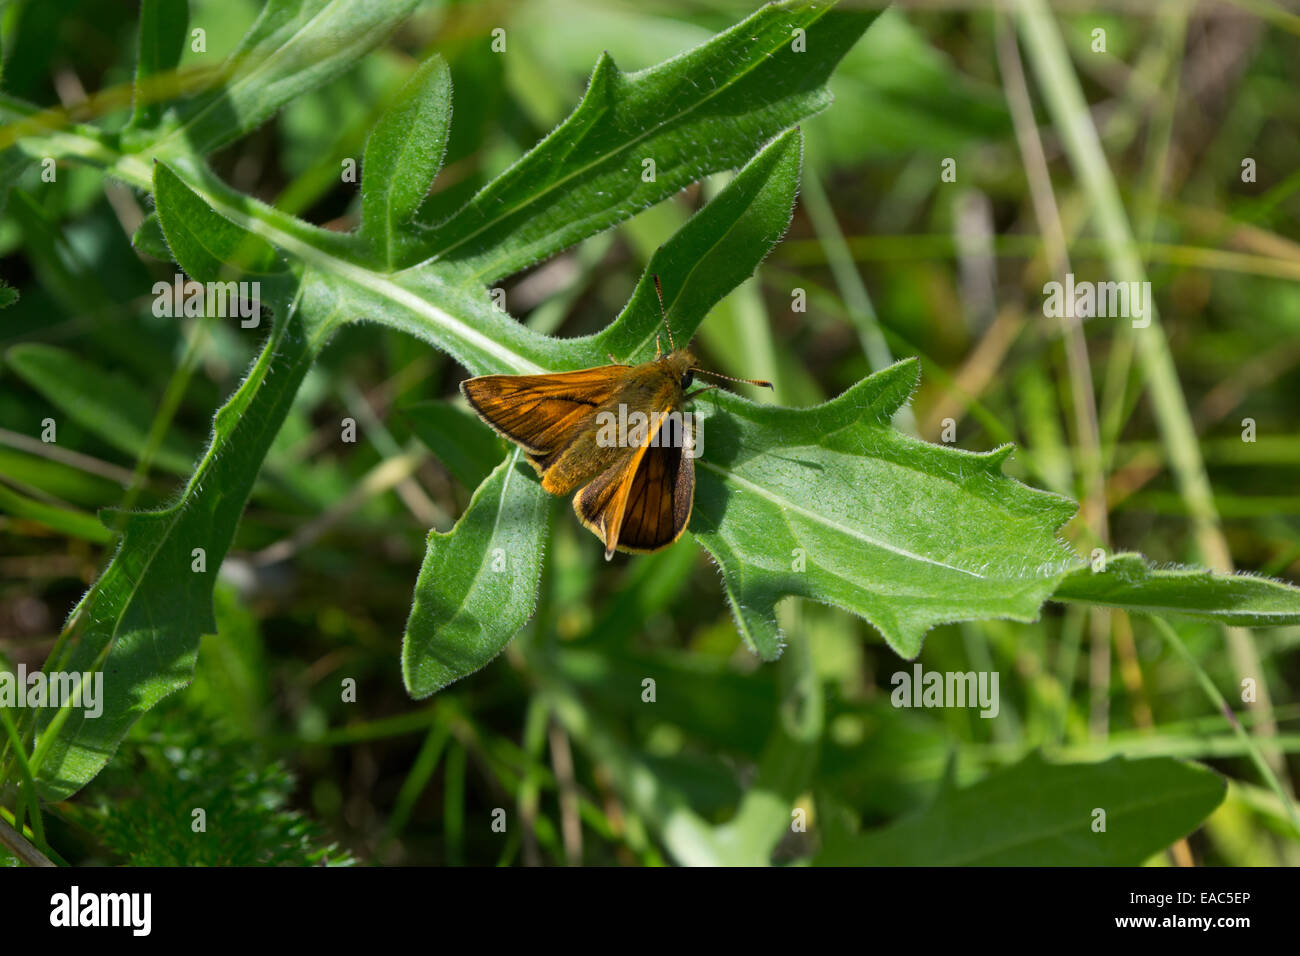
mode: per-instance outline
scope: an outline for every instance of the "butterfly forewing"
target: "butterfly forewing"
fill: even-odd
[[[607,560],[616,550],[650,552],[669,545],[683,533],[691,514],[694,478],[693,460],[686,450],[694,435],[682,431],[687,425],[680,412],[695,360],[686,349],[676,351],[637,366],[616,364],[566,373],[521,376],[491,375],[463,381],[461,389],[477,414],[502,435],[521,446],[541,477],[544,490],[557,495],[576,492],[573,503],[579,519],[603,540]],[[618,422],[617,439],[611,442],[609,429]],[[644,416],[634,425],[630,416]]]
[[[543,471],[546,465],[536,460],[552,456],[565,447],[579,434],[599,407],[612,399],[618,390],[619,376],[611,373],[623,366],[607,366],[564,373],[519,376],[492,375],[469,379],[462,383],[462,390],[474,410],[498,432],[523,447]]]

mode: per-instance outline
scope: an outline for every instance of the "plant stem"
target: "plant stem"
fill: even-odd
[[[53,867],[56,865],[44,855],[19,832],[8,824],[4,819],[0,817],[0,843],[25,865],[36,867]]]
[[[1286,791],[1261,751],[1257,741],[1247,733],[1227,702],[1209,676],[1188,650],[1173,627],[1161,618],[1150,615],[1151,620],[1167,642],[1192,670],[1211,701],[1222,713],[1236,735],[1242,742],[1255,766],[1285,807],[1297,834],[1300,835],[1300,819],[1294,801]]]

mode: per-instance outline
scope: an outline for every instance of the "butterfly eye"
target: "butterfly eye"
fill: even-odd
[[[691,370],[687,370],[684,374],[681,381],[681,388],[683,391],[689,388],[693,381],[694,377],[694,372]]]

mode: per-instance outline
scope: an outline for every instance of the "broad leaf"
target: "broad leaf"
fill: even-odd
[[[914,440],[893,429],[889,422],[917,385],[918,362],[907,359],[874,375],[823,406],[800,410],[757,406],[732,396],[718,396],[718,409],[702,421],[703,455],[696,463],[698,479],[692,530],[718,563],[740,631],[763,658],[777,657],[784,640],[776,623],[775,604],[784,595],[798,595],[841,606],[869,620],[901,656],[916,656],[924,633],[938,623],[996,617],[1033,621],[1061,573],[1080,562],[1057,538],[1056,530],[1076,509],[1068,499],[1026,487],[1000,473],[1011,447],[980,455]]]
[[[545,545],[549,496],[540,488],[530,467],[514,452],[480,486],[451,534],[431,533],[417,583],[402,649],[402,672],[408,692],[415,698],[423,698],[490,663],[531,616],[536,602]]]
[[[1206,768],[1168,758],[1132,760],[1117,758],[1094,764],[1049,764],[1036,754],[963,790],[944,789],[926,810],[880,830],[854,835],[834,829],[826,834],[815,862],[822,865],[1135,866],[1196,828],[1225,799],[1226,781]],[[1093,825],[1104,821],[1104,830]]]

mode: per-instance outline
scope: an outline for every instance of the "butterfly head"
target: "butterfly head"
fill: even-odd
[[[676,383],[682,393],[686,393],[692,384],[697,373],[704,375],[773,389],[773,385],[768,381],[738,378],[698,368],[698,362],[688,349],[676,347],[664,302],[659,276],[655,273],[652,277],[658,299],[663,320],[669,338],[670,352],[661,355],[658,340],[656,340],[656,364],[663,368],[667,377]],[[699,390],[701,391],[718,386],[712,385]]]
[[[659,360],[665,371],[666,376],[678,384],[679,388],[684,392],[689,389],[693,381],[697,362],[695,356],[685,349],[678,349],[668,353]]]

